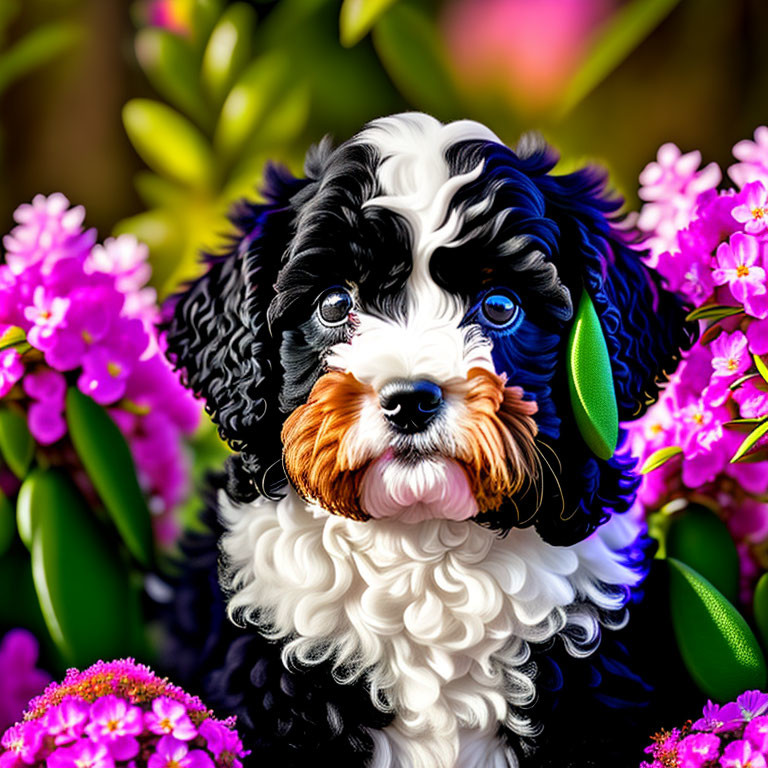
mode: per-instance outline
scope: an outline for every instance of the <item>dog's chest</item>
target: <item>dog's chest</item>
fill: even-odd
[[[284,639],[284,657],[307,665],[332,660],[341,681],[364,678],[373,698],[396,712],[392,725],[376,736],[375,768],[448,768],[514,764],[494,738],[500,724],[522,735],[535,729],[521,710],[535,698],[534,671],[528,663],[529,643],[543,642],[560,633],[572,653],[586,652],[599,638],[600,613],[621,611],[625,592],[615,586],[634,583],[637,577],[618,552],[638,534],[631,521],[615,518],[626,530],[594,538],[570,548],[551,547],[531,529],[516,530],[503,539],[473,523],[436,520],[414,525],[380,521],[361,523],[328,515],[289,495],[278,503],[262,502],[235,508],[224,498],[220,507],[230,529],[223,541],[231,589],[230,612],[260,625],[265,633]]]

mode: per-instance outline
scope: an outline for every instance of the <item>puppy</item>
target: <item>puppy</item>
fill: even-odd
[[[508,768],[536,753],[537,745],[558,735],[534,706],[546,699],[565,665],[554,659],[589,656],[600,643],[601,628],[616,629],[627,621],[627,601],[645,573],[642,523],[631,510],[638,481],[621,433],[605,454],[575,418],[569,340],[580,301],[594,308],[613,377],[598,399],[614,407],[621,422],[641,415],[691,339],[678,300],[664,292],[611,221],[621,202],[606,196],[604,176],[590,168],[564,176],[551,175],[557,157],[542,143],[526,139],[514,151],[478,122],[442,123],[424,114],[410,113],[376,120],[334,150],[326,140],[308,154],[304,179],[268,168],[262,204],[241,204],[233,219],[238,231],[230,252],[210,259],[208,271],[177,298],[167,328],[169,355],[234,450],[216,502],[215,536],[220,536],[220,556],[209,538],[190,550],[190,579],[177,600],[178,663],[201,636],[188,669],[204,680],[205,695],[239,717],[258,765],[330,764],[380,768]],[[209,569],[219,566],[225,599]]]

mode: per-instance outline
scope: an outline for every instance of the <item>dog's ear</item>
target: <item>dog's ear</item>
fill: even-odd
[[[281,466],[280,428],[282,419],[277,410],[280,376],[277,341],[272,338],[266,320],[267,308],[274,294],[274,283],[290,238],[294,211],[291,201],[311,180],[295,178],[282,168],[268,167],[262,192],[265,202],[257,205],[241,203],[230,218],[237,229],[228,253],[207,258],[207,271],[169,301],[169,318],[165,324],[168,357],[181,374],[183,382],[205,400],[206,410],[218,426],[220,434],[237,453],[229,461],[230,491],[237,499],[248,500],[259,494],[274,495],[284,482]]]
[[[560,519],[542,516],[535,522],[541,534],[551,543],[570,544],[585,537],[613,513],[626,511],[633,501],[639,480],[634,471],[635,461],[628,453],[620,423],[638,418],[657,397],[660,385],[674,372],[682,353],[695,339],[695,329],[685,322],[686,308],[679,298],[662,288],[659,278],[642,263],[642,253],[630,246],[630,233],[616,224],[616,214],[622,202],[606,194],[605,174],[590,168],[564,176],[542,174],[536,181],[546,200],[547,214],[559,227],[558,269],[572,296],[575,310],[572,323],[579,323],[591,312],[593,319],[586,343],[574,348],[572,327],[570,344],[563,346],[557,385],[558,412],[561,418],[560,440],[554,446],[563,469],[559,479],[564,502]],[[584,376],[583,389],[589,388],[586,410],[574,393],[574,377]],[[587,360],[572,359],[578,354],[587,354]],[[604,372],[597,371],[602,357]],[[606,438],[613,421],[613,435]]]

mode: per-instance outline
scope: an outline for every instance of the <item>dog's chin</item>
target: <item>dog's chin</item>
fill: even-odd
[[[413,524],[432,519],[465,520],[478,514],[479,509],[465,470],[456,460],[437,455],[416,460],[400,458],[388,451],[368,466],[362,478],[360,488],[360,505],[369,518],[387,518]]]

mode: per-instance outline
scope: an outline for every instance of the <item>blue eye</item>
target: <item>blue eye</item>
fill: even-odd
[[[507,292],[497,290],[493,290],[484,297],[481,304],[481,312],[482,318],[489,325],[497,327],[503,327],[509,325],[519,313],[520,308],[515,298]]]

